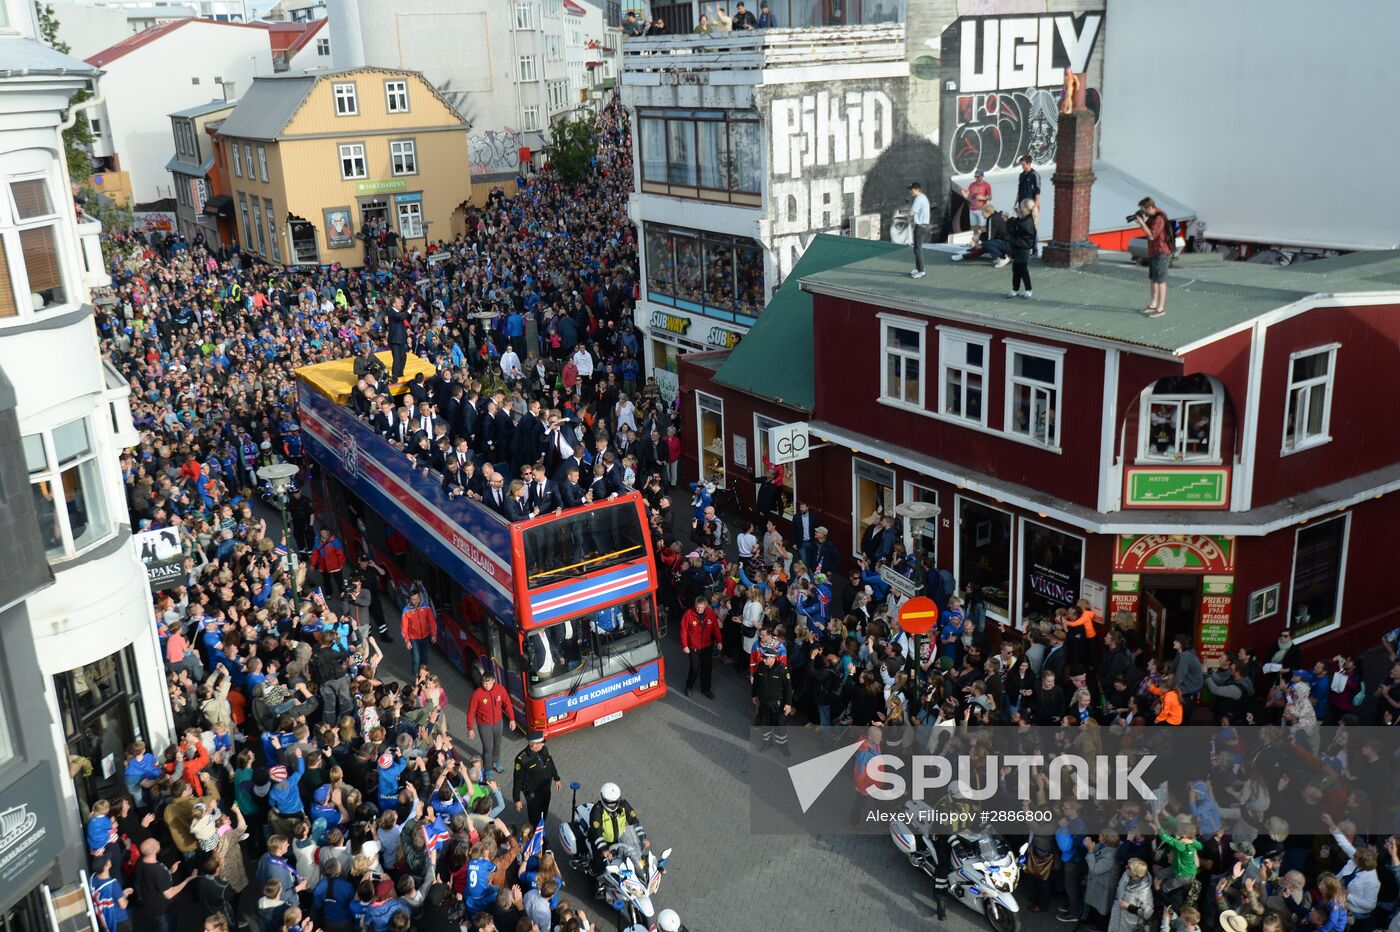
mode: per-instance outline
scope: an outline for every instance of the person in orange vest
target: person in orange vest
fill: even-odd
[[[1174,677],[1170,674],[1165,674],[1162,679],[1160,685],[1155,686],[1149,684],[1147,688],[1152,694],[1161,698],[1161,704],[1154,724],[1165,725],[1182,725],[1184,720],[1182,697],[1176,687]]]
[[[437,639],[437,619],[431,606],[423,604],[421,592],[416,589],[409,596],[409,603],[403,611],[401,621],[401,634],[410,652],[412,675],[416,678],[426,666],[429,641],[435,643]]]
[[[325,592],[328,597],[336,597],[343,589],[343,571],[346,561],[345,551],[338,539],[327,529],[322,528],[319,533],[320,541],[311,553],[310,559],[311,567],[321,573]]]
[[[1069,667],[1087,668],[1090,664],[1091,645],[1096,637],[1095,622],[1097,618],[1088,600],[1081,598],[1075,603],[1078,613],[1077,617],[1065,619],[1068,638],[1067,648]]]

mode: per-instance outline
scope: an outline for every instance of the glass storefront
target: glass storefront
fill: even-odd
[[[1033,521],[1023,520],[1021,534],[1021,583],[1019,593],[1021,604],[1021,627],[1052,617],[1057,609],[1072,606],[1080,596],[1083,575],[1084,541],[1080,537],[1064,533]]]
[[[726,484],[726,457],[724,435],[723,399],[700,392],[696,392],[700,473],[702,481],[710,481],[721,487]]]
[[[759,467],[756,473],[759,478],[768,475],[772,467],[769,445],[769,431],[773,428],[782,426],[782,422],[760,415],[755,415],[755,449],[757,450]],[[780,479],[781,513],[790,518],[794,515],[796,506],[796,484],[797,462],[779,464]]]
[[[958,498],[958,524],[957,581],[959,586],[971,585],[981,593],[988,616],[1009,624],[1012,551],[1012,515],[1008,512],[964,498]]]
[[[1344,573],[1343,556],[1345,551],[1350,518],[1349,513],[1321,523],[1300,527],[1296,534],[1290,605],[1290,628],[1295,638],[1330,628],[1339,621]]]
[[[86,812],[92,801],[101,798],[112,799],[124,790],[123,770],[125,749],[132,741],[145,735],[145,723],[132,650],[128,648],[101,660],[54,676],[68,756],[85,759],[84,772],[73,777],[81,810]]]

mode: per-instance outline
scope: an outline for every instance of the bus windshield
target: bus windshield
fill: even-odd
[[[634,669],[658,656],[651,596],[644,596],[627,602],[528,632],[526,636],[525,651],[531,695],[536,697],[554,694],[591,681]]]
[[[534,588],[645,557],[646,530],[641,524],[635,503],[629,500],[602,508],[565,514],[540,524],[525,528],[522,532],[528,587]]]

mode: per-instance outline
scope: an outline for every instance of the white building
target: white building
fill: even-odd
[[[94,87],[101,101],[98,70],[34,42],[35,20],[30,0],[0,0],[0,244],[5,261],[0,276],[0,366],[12,382],[31,496],[55,584],[28,599],[27,609],[44,694],[26,696],[25,716],[47,717],[49,735],[60,761],[76,754],[92,762],[92,774],[75,784],[64,767],[60,780],[72,819],[79,819],[79,803],[121,791],[124,747],[138,735],[161,749],[172,728],[147,576],[133,549],[118,458],[122,448],[136,443],[125,383],[99,356],[89,288],[107,283],[99,243],[100,224],[75,214],[61,132],[76,116],[68,107],[73,94]]]
[[[102,69],[105,102],[93,115],[100,121],[101,133],[94,142],[93,157],[109,160],[111,169],[129,172],[134,202],[140,204],[174,196],[171,178],[165,167],[169,157],[170,126],[167,114],[219,99],[234,100],[251,85],[254,75],[271,75],[273,67],[267,28],[259,25],[198,20],[179,20],[140,33],[87,58],[87,63]]]
[[[590,39],[603,40],[603,18],[590,20],[587,14],[565,13],[566,0],[404,0],[392,4],[372,0],[329,0],[331,46],[335,69],[371,66],[420,70],[470,123],[470,169],[474,184],[484,198],[493,183],[510,181],[520,169],[520,149],[527,148],[536,154],[547,144],[550,119],[579,105],[577,89],[571,86],[567,43],[571,28],[581,21],[595,25],[580,27],[585,47]],[[598,35],[588,35],[587,28],[599,29]]]
[[[844,232],[869,238],[887,238],[897,212],[908,206],[908,181],[924,176],[938,155],[928,136],[937,126],[922,127],[912,118],[903,22],[763,30],[710,35],[675,35],[623,39],[622,99],[632,118],[635,183],[628,213],[638,226],[642,277],[635,322],[645,335],[646,368],[675,372],[678,354],[731,347],[749,328],[810,240],[819,232]]]

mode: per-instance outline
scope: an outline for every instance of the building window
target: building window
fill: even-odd
[[[316,54],[320,57],[326,57],[330,55],[330,40],[327,38],[318,38],[316,44]]]
[[[1139,456],[1146,460],[1185,461],[1207,461],[1219,459],[1219,440],[1223,403],[1223,391],[1218,382],[1205,374],[1163,378],[1154,383],[1144,395],[1141,405]]]
[[[265,148],[262,144],[257,147],[257,153],[259,169],[259,174],[261,181],[265,182],[269,181],[266,152]]]
[[[522,130],[527,132],[539,130],[539,108],[536,106],[524,106],[522,110],[521,118]]]
[[[990,351],[990,336],[940,328],[939,360],[940,368],[939,391],[939,411],[948,417],[985,427],[987,422],[985,400],[987,359]]]
[[[715,200],[714,192],[747,194],[757,198],[762,192],[761,151],[762,141],[760,124],[749,111],[697,110],[689,111],[643,112],[640,116],[640,153],[643,182],[653,185],[680,186],[660,193]],[[697,186],[703,191],[685,190]]]
[[[261,203],[258,198],[252,197],[251,202],[254,230],[257,242],[257,252],[263,255],[267,255],[266,245],[262,218]]]
[[[252,145],[246,142],[243,147],[247,173],[247,177],[251,180],[255,178],[255,171]]]
[[[1034,521],[1022,519],[1020,532],[1021,576],[1019,592],[1021,611],[1019,626],[1023,629],[1043,621],[1053,621],[1056,609],[1073,607],[1082,591],[1085,541],[1082,537],[1062,532]]]
[[[11,292],[0,298],[0,318],[18,317],[19,308],[26,302],[33,311],[47,310],[68,303],[70,297],[64,281],[63,256],[60,246],[61,220],[46,177],[31,177],[12,181],[8,187],[13,229],[0,230],[0,243],[3,247],[0,272],[0,292]]]
[[[388,113],[405,113],[409,111],[407,81],[398,81],[385,81],[385,88],[387,108]]]
[[[244,236],[243,237],[243,248],[250,250],[253,248],[253,235],[249,211],[246,194],[240,191],[238,195]]]
[[[698,433],[698,454],[702,481],[712,482],[722,488],[726,483],[726,461],[723,399],[696,391]]]
[[[1061,388],[1063,350],[1007,340],[1007,381],[1005,423],[1010,434],[1046,448],[1059,449],[1059,407]]]
[[[1341,620],[1342,600],[1345,578],[1345,567],[1351,514],[1347,513],[1320,523],[1299,527],[1296,533],[1289,616],[1289,628],[1296,639],[1317,634],[1338,627]]]
[[[533,28],[533,13],[531,0],[517,0],[515,7],[516,15],[516,28],[519,30],[529,30]]]
[[[421,200],[407,201],[396,201],[399,225],[399,234],[401,238],[410,239],[422,238],[424,234],[424,227]]]
[[[235,177],[243,177],[242,166],[242,161],[239,147],[235,142],[230,148],[232,159],[232,166]]]
[[[537,80],[535,56],[529,55],[523,55],[519,57],[518,68],[519,80],[524,82]]]
[[[367,177],[367,171],[364,144],[339,144],[339,153],[342,177],[344,179],[362,179]]]
[[[770,429],[783,426],[783,422],[755,413],[754,418],[755,441],[753,449],[757,451],[758,467],[756,473],[761,477],[767,477],[771,482],[777,478],[775,490],[780,499],[774,501],[772,509],[762,509],[777,511],[788,517],[793,515],[796,505],[796,476],[797,462],[791,462],[774,466],[771,462],[770,437]],[[776,467],[777,475],[773,474]]]
[[[141,685],[137,675],[132,648],[128,647],[103,659],[54,677],[55,691],[68,754],[92,761],[91,774],[73,779],[80,810],[86,813],[95,799],[117,799],[125,790],[123,771],[124,752],[133,740],[146,737]]]
[[[94,118],[89,118],[89,123],[91,131],[94,136],[101,136],[102,132],[102,124],[100,119]]]
[[[1283,453],[1289,453],[1329,442],[1330,406],[1335,368],[1335,356],[1339,345],[1334,344],[1297,353],[1290,355],[1286,416],[1283,441]]]
[[[1012,570],[1012,516],[1009,512],[959,496],[957,500],[957,524],[955,562],[957,584],[971,587],[982,595],[987,617],[1005,624],[1010,622],[1010,594]]]
[[[271,256],[274,261],[281,262],[280,246],[277,226],[275,218],[273,204],[270,199],[264,199],[264,207],[271,250]]]
[[[924,405],[924,384],[922,378],[922,364],[925,354],[926,323],[881,314],[881,340],[882,366],[881,399],[901,405],[922,409]]]
[[[414,140],[390,141],[392,174],[396,176],[417,174],[416,149]]]
[[[49,558],[58,559],[74,556],[110,536],[113,528],[108,516],[96,446],[87,419],[79,419],[52,430],[24,436],[23,445],[40,530]]]
[[[356,87],[355,83],[337,83],[332,86],[335,105],[336,116],[351,116],[358,115],[358,108]]]
[[[762,309],[764,296],[763,249],[752,239],[650,224],[645,226],[648,298],[656,302],[729,320],[755,319]]]

